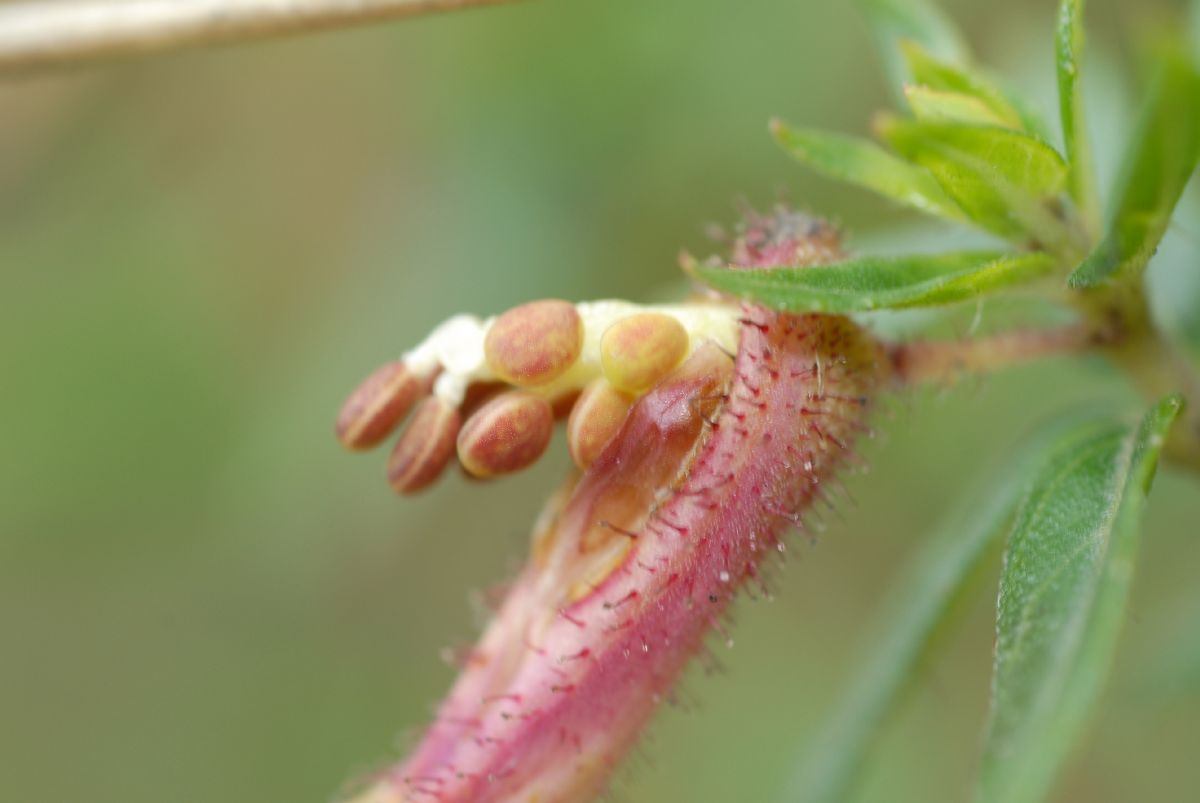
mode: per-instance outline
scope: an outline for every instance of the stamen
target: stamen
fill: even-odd
[[[400,437],[389,464],[389,478],[399,493],[411,493],[429,486],[444,470],[448,441],[451,455],[456,438],[461,463],[471,476],[490,477],[517,471],[535,461],[544,450],[555,420],[568,417],[568,445],[574,460],[581,468],[589,467],[617,431],[635,400],[706,345],[728,354],[737,350],[739,306],[708,299],[673,305],[643,306],[615,299],[572,304],[554,299],[523,304],[489,320],[459,314],[438,325],[421,343],[370,375],[343,405],[336,424],[337,435],[348,448],[364,449],[383,440],[422,397],[432,394],[439,404],[421,404],[422,416]],[[508,399],[505,407],[487,406],[515,386],[525,395]],[[550,408],[550,425],[545,424],[547,404]],[[462,421],[470,426],[459,436]],[[478,416],[486,405],[489,416]]]
[[[440,476],[454,453],[455,440],[462,422],[458,410],[435,396],[424,399],[418,406],[412,420],[395,445],[388,464],[388,480],[398,493],[407,494],[416,492],[428,486]]]
[[[575,306],[569,302],[556,300],[540,300],[513,308],[496,319],[488,331],[483,344],[488,366],[498,378],[515,385],[525,387],[548,383],[565,373],[578,358],[582,349],[584,332],[583,322]]]
[[[477,477],[485,478],[518,471],[532,464],[543,454],[549,443],[553,431],[554,417],[550,403],[543,398],[525,391],[514,391],[501,394],[485,404],[467,420],[458,435],[457,448],[459,460],[467,471]]]
[[[364,380],[345,402],[337,418],[336,435],[347,448],[359,450],[375,446],[388,435],[409,411],[418,398],[429,391],[428,385],[420,380],[402,361],[391,361],[380,367]]]
[[[687,353],[689,341],[688,333],[680,322],[671,316],[656,312],[642,312],[619,320],[606,330],[601,341],[601,361],[606,378],[618,389],[630,393],[641,394],[676,367]]]
[[[606,445],[619,430],[632,404],[630,397],[618,391],[605,379],[599,379],[590,384],[583,392],[574,406],[567,423],[567,442],[570,453],[577,466],[583,469],[589,467]]]

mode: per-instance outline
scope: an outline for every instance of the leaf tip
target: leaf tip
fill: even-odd
[[[1160,431],[1165,431],[1179,416],[1187,408],[1187,401],[1181,393],[1174,393],[1165,397],[1156,404],[1153,413],[1155,419],[1161,423]]]

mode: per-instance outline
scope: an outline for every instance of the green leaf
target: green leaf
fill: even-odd
[[[976,799],[981,803],[1034,803],[1043,799],[1095,701],[1112,660],[1132,576],[1140,516],[1169,427],[1182,408],[1182,397],[1172,396],[1155,405],[1136,430],[1101,419],[1073,430],[1054,445],[1044,465],[1034,474],[1015,519],[1001,575],[991,708]]]
[[[1056,61],[1061,125],[1069,174],[1069,183],[1071,194],[1083,217],[1094,230],[1098,223],[1098,201],[1090,143],[1087,134],[1079,71],[1081,55],[1084,43],[1083,14],[1084,0],[1061,0],[1056,35]]]
[[[990,109],[1006,126],[1040,135],[1045,127],[1033,112],[1027,109],[1023,103],[1011,97],[978,71],[966,66],[939,60],[916,41],[906,41],[901,43],[901,50],[907,64],[912,83],[929,87],[934,90],[953,92],[974,97]]]
[[[864,187],[893,200],[924,212],[955,221],[965,221],[965,215],[947,195],[928,171],[899,159],[868,140],[814,130],[792,128],[777,120],[771,123],[770,130],[779,145],[795,159],[832,178]]]
[[[989,476],[987,487],[967,496],[968,502],[921,550],[881,609],[886,614],[867,643],[874,645],[867,656],[856,664],[859,668],[830,721],[807,756],[797,777],[798,803],[841,803],[848,799],[861,775],[880,726],[901,702],[908,685],[965,586],[998,541],[1025,485],[1028,469],[1045,437],[1032,441],[1000,471]]]
[[[831,264],[746,270],[703,266],[693,268],[698,276],[712,287],[775,309],[790,311],[855,312],[940,305],[971,299],[989,292],[1031,281],[1050,272],[1056,263],[1046,254],[1007,255],[996,252],[961,252],[945,254],[897,257],[864,257]]]
[[[881,137],[903,156],[927,168],[950,196],[977,226],[1020,243],[1032,239],[1041,246],[1054,247],[1067,241],[1069,236],[1062,221],[1055,211],[1066,182],[1067,167],[1056,151],[1034,138],[1006,128],[913,121],[884,115],[878,122],[877,128]]]
[[[886,70],[898,95],[910,80],[907,65],[900,49],[901,42],[912,40],[919,43],[930,52],[949,62],[966,62],[969,58],[965,39],[950,20],[932,3],[925,0],[859,0],[859,4],[871,25],[877,44],[877,50],[884,56]]]
[[[1191,49],[1194,56],[1200,56],[1200,0],[1193,0],[1190,5],[1189,22],[1189,37]]]
[[[1098,246],[1070,276],[1069,285],[1079,288],[1093,287],[1110,278],[1132,280],[1139,277],[1156,250],[1167,228],[1173,211],[1200,157],[1200,76],[1182,53],[1170,53],[1166,57],[1152,84],[1135,133],[1126,153],[1106,234]]]
[[[1002,119],[986,104],[976,96],[950,91],[936,90],[924,85],[911,85],[904,88],[905,98],[917,119],[925,122],[961,123],[1007,127],[1006,122]]]

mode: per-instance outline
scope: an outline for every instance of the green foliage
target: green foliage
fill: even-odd
[[[1001,127],[922,122],[887,116],[880,119],[877,127],[881,137],[903,156],[929,170],[946,192],[977,225],[1000,236],[1019,242],[1032,238],[1039,243],[1056,243],[1062,239],[1061,225],[1053,210],[1059,193],[1064,189],[1067,170],[1062,159],[1053,149],[1031,136]]]
[[[802,767],[799,803],[835,803],[849,799],[863,772],[880,724],[898,707],[910,680],[973,574],[1013,519],[1000,587],[995,689],[978,795],[981,803],[1031,803],[1041,799],[1097,695],[1113,653],[1130,581],[1140,515],[1167,431],[1182,407],[1179,397],[1170,397],[1154,407],[1136,429],[1105,419],[1075,417],[1036,433],[1007,464],[920,553],[883,609],[888,612],[870,641],[874,645]]]
[[[937,59],[918,43],[908,41],[903,43],[902,50],[913,82],[917,85],[976,98],[1007,126],[1020,130],[1037,131],[1042,127],[1033,117],[1022,112],[1014,101],[1007,97],[1006,93],[976,70]]]
[[[966,300],[990,291],[1023,283],[1048,273],[1054,266],[1053,260],[1042,254],[1016,255],[985,251],[902,257],[865,257],[824,265],[746,270],[718,267],[698,266],[693,269],[708,284],[733,295],[778,309],[792,311],[852,312],[934,306]]]
[[[868,140],[809,129],[792,128],[779,121],[772,121],[771,133],[789,155],[830,177],[865,187],[883,196],[921,211],[951,220],[966,221],[966,217],[927,171],[892,155]]]
[[[1069,166],[1071,196],[1090,226],[1096,226],[1098,202],[1090,145],[1086,129],[1080,74],[1080,60],[1084,43],[1083,14],[1084,0],[1061,0],[1055,44],[1060,116],[1066,159]]]
[[[830,265],[750,270],[699,267],[698,275],[715,288],[782,310],[848,312],[947,304],[1059,275],[1074,289],[1110,285],[1106,294],[1061,296],[1086,317],[1141,297],[1137,285],[1200,158],[1200,78],[1192,60],[1177,49],[1164,49],[1112,197],[1105,233],[1098,232],[1100,203],[1085,119],[1080,66],[1084,43],[1083,0],[1061,0],[1054,44],[1064,151],[1055,151],[1026,105],[975,68],[943,19],[925,3],[864,2],[877,32],[896,48],[910,117],[879,115],[874,131],[892,153],[866,141],[773,123],[772,134],[790,155],[814,169],[946,220],[971,225],[1010,241],[1026,254],[966,253],[848,260]],[[1043,799],[1086,722],[1111,663],[1131,581],[1140,515],[1169,429],[1183,407],[1182,397],[1170,396],[1154,407],[1136,429],[1109,419],[1077,422],[1038,441],[1039,456],[1001,478],[994,496],[954,538],[936,539],[913,568],[837,714],[804,767],[802,802],[825,803],[849,799],[881,720],[895,707],[946,611],[1006,518],[1016,510],[1000,584],[993,696],[976,795],[977,803],[1034,803]],[[1194,3],[1193,22],[1200,20],[1200,3]]]
[[[942,59],[952,62],[965,62],[968,58],[968,50],[963,36],[937,6],[926,0],[859,0],[859,4],[871,24],[880,51],[885,59],[887,72],[898,95],[912,80],[904,57],[901,51],[902,44],[909,41],[918,43]]]
[[[924,85],[911,85],[904,88],[905,99],[917,120],[938,123],[961,123],[998,126],[1006,126],[1007,122],[982,100],[976,96],[956,91],[940,90]]]
[[[1112,659],[1132,577],[1140,516],[1168,430],[1183,406],[1180,397],[1168,397],[1153,408],[1136,430],[1108,421],[1091,422],[1065,434],[1052,446],[1042,467],[1033,476],[1015,519],[1000,581],[992,703],[977,797],[979,803],[1033,803],[1043,798],[1081,728],[1097,696]]]
[[[870,189],[891,200],[956,223],[965,223],[1007,240],[1021,249],[1050,254],[1054,272],[1067,277],[1070,288],[1092,288],[1110,279],[1137,280],[1157,247],[1200,156],[1200,77],[1190,59],[1177,49],[1166,51],[1125,159],[1104,235],[1097,243],[1099,202],[1085,118],[1079,67],[1083,48],[1083,0],[1060,0],[1055,40],[1056,70],[1065,157],[1048,144],[1041,124],[1022,101],[970,65],[960,37],[931,4],[892,0],[861,0],[877,34],[900,54],[900,64],[892,75],[904,82],[902,93],[913,117],[882,114],[876,120],[875,133],[894,153],[861,139],[772,123],[774,139],[795,159],[830,177]],[[860,310],[952,301],[1011,285],[1011,274],[998,283],[974,283],[968,291],[927,296],[915,288],[930,279],[907,258],[896,263],[902,272],[891,282],[857,259],[802,282],[788,272],[779,283],[756,276],[729,277],[717,270],[701,272],[715,286],[785,309]],[[1093,317],[1112,299],[1076,297],[1067,300]],[[931,263],[931,270],[957,264],[952,254],[945,263]],[[1043,271],[1030,271],[1026,278],[1039,278]]]
[[[1173,211],[1200,157],[1200,75],[1183,54],[1172,52],[1167,54],[1154,81],[1135,133],[1126,153],[1107,231],[1102,241],[1070,277],[1072,287],[1092,287],[1110,278],[1129,280],[1138,278],[1157,248],[1167,228]]]
[[[1193,0],[1190,6],[1189,21],[1189,40],[1193,53],[1200,53],[1200,0]]]
[[[873,649],[856,663],[860,668],[805,761],[801,771],[798,803],[837,803],[848,800],[862,774],[880,724],[897,708],[922,659],[970,578],[1002,534],[1023,489],[1039,438],[999,471],[988,477],[988,485],[967,496],[969,503],[921,550],[882,609],[887,612],[869,641]]]

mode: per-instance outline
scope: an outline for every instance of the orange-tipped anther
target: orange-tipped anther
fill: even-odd
[[[455,442],[461,423],[461,418],[457,409],[435,395],[425,399],[417,406],[412,420],[397,442],[390,456],[388,467],[388,480],[397,493],[408,494],[424,489],[439,477],[454,454]]]
[[[617,389],[632,394],[640,394],[648,389],[677,366],[687,353],[689,337],[684,326],[672,316],[654,312],[644,312],[628,316],[612,324],[603,334],[600,345],[602,367],[607,380]]]
[[[559,300],[542,300],[515,307],[495,319],[485,338],[484,349],[488,365],[499,378],[517,386],[533,386],[549,382],[564,373],[579,357],[583,342],[583,322],[574,304]]]
[[[527,391],[513,391],[499,395],[485,404],[469,418],[459,433],[457,443],[458,457],[464,468],[472,475],[485,478],[519,471],[536,461],[545,451],[552,435],[554,420],[552,406],[543,398]]]
[[[597,379],[585,389],[575,404],[567,423],[567,444],[572,458],[581,469],[587,469],[621,427],[632,404],[632,399],[614,388],[606,379]]]
[[[428,385],[410,371],[402,361],[391,361],[380,367],[364,380],[347,399],[338,414],[335,429],[338,438],[348,448],[358,450],[375,446],[391,432],[420,396],[428,390]]]

